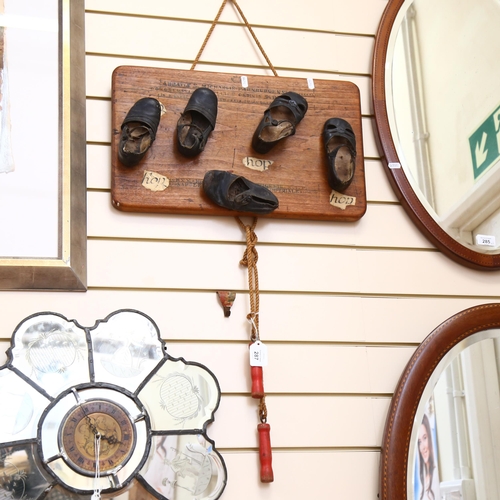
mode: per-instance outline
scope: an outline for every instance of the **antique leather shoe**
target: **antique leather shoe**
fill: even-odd
[[[212,201],[218,205],[231,210],[261,214],[267,214],[275,210],[279,205],[277,197],[268,189],[263,186],[256,184],[241,176],[224,171],[216,170],[206,171],[203,181],[203,189],[206,194]]]
[[[287,92],[276,98],[265,112],[262,119],[254,133],[252,141],[252,146],[255,151],[262,154],[269,152],[280,140],[295,134],[296,126],[304,117],[308,108],[308,104],[305,98],[294,92]]]
[[[177,142],[179,151],[185,156],[189,157],[193,157],[201,153],[204,149],[210,133],[215,127],[217,115],[218,100],[216,94],[211,90],[207,88],[198,88],[192,94],[177,124]]]
[[[160,120],[161,114],[161,104],[157,99],[151,98],[142,98],[131,107],[122,124],[118,150],[118,156],[122,164],[128,167],[132,167],[138,164],[144,157],[154,141]]]
[[[339,192],[345,191],[351,183],[354,177],[356,160],[356,138],[351,126],[348,122],[340,118],[331,118],[325,122],[323,132],[323,140],[327,158],[327,176],[328,182],[331,188]]]

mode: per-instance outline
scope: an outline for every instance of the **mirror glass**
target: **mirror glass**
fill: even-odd
[[[206,432],[220,403],[220,386],[214,374],[202,364],[171,357],[156,325],[150,317],[136,310],[118,310],[89,328],[55,313],[41,312],[24,319],[13,333],[6,363],[0,367],[0,399],[6,409],[0,413],[0,498],[39,499],[66,498],[86,500],[92,498],[129,498],[128,493],[137,492],[133,499],[217,500],[225,489],[227,475],[224,461]]]
[[[497,473],[500,468],[500,409],[499,369],[500,355],[500,330],[493,329],[476,333],[457,344],[441,361],[434,371],[425,388],[414,420],[410,443],[408,466],[408,499],[417,500],[462,499],[500,499],[500,478]]]
[[[500,381],[500,303],[478,305],[459,312],[436,327],[420,344],[406,366],[394,391],[385,425],[380,464],[380,500],[500,500]]]
[[[405,209],[425,211],[437,227],[432,227],[419,215],[423,233],[431,232],[431,241],[450,246],[439,233],[459,244],[454,253],[461,254],[460,247],[484,255],[500,255],[500,198],[498,194],[500,183],[500,92],[497,87],[500,76],[500,39],[497,28],[500,24],[500,0],[390,0],[377,37],[373,70],[375,113],[382,144],[391,174],[397,176],[395,170],[402,169],[406,178],[403,184],[396,178],[396,190],[401,190],[404,198],[409,199],[404,184],[408,183],[420,206],[410,201]],[[383,101],[383,108],[377,105],[377,100]]]

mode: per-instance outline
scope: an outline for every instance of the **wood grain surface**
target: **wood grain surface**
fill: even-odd
[[[112,81],[112,200],[115,207],[123,211],[182,214],[225,215],[246,215],[219,207],[208,199],[202,189],[202,179],[208,170],[224,170],[240,175],[271,190],[279,199],[280,207],[270,214],[260,217],[346,221],[357,221],[366,212],[366,197],[359,88],[351,82],[323,80],[314,80],[314,89],[309,88],[307,79],[258,76],[248,76],[248,88],[242,87],[241,75],[144,67],[122,66],[115,69]],[[323,125],[330,117],[340,117],[351,123],[357,139],[357,152],[355,178],[345,193],[336,196],[340,201],[344,198],[347,204],[343,209],[329,203],[332,192],[326,180],[326,158],[322,138]],[[131,106],[142,97],[156,97],[165,108],[154,143],[142,161],[134,168],[125,167],[118,160],[117,150],[122,122]],[[176,124],[193,91],[199,87],[209,87],[218,95],[218,115],[215,129],[211,134],[204,151],[195,158],[185,158],[176,148]],[[278,96],[287,91],[293,91],[305,97],[309,106],[305,118],[296,126],[296,134],[281,141],[268,153],[262,156],[251,149],[252,136],[269,104]],[[143,181],[148,172],[168,178],[169,187],[161,191],[154,191],[143,186]],[[263,171],[254,169],[265,164],[268,168]]]

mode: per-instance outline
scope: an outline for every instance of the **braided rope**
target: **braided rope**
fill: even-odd
[[[257,224],[258,218],[254,217],[252,224],[248,225],[244,224],[239,217],[235,217],[237,222],[245,232],[247,246],[240,262],[240,264],[248,268],[249,297],[250,297],[250,313],[246,316],[252,326],[251,341],[254,342],[260,340],[259,325],[259,308],[260,304],[259,291],[259,285],[257,264],[258,258],[258,254],[256,247],[258,240],[255,230]],[[267,408],[265,400],[265,394],[260,398],[259,407],[259,418],[262,423],[267,423]]]
[[[251,225],[244,224],[239,217],[236,217],[237,222],[245,232],[247,246],[240,264],[248,268],[249,297],[250,299],[250,312],[246,318],[251,322],[252,330],[251,341],[259,340],[259,307],[260,303],[259,292],[259,284],[257,264],[258,258],[258,254],[256,249],[256,245],[258,240],[255,229],[258,220],[255,216]]]
[[[201,55],[204,50],[207,43],[216,25],[217,24],[227,2],[227,0],[223,0],[222,4],[213,22],[197,55],[190,69],[190,70],[194,70],[195,67],[199,61]]]
[[[275,76],[279,76],[278,75],[274,67],[254,32],[251,26],[243,13],[236,0],[231,0],[235,6],[245,25],[251,34],[255,42],[265,59],[270,68]],[[194,69],[198,63],[201,56],[215,27],[218,22],[228,0],[223,0],[222,4],[212,24],[192,65],[190,70],[194,70]]]
[[[232,0],[233,3],[237,9],[246,26],[250,32],[259,49],[266,60],[274,75],[274,76],[278,76],[278,75],[274,67],[268,57],[266,53],[258,40],[254,32],[236,1],[237,0]]]

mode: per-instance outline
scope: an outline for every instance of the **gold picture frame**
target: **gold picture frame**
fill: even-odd
[[[12,256],[0,257],[0,290],[66,290],[85,291],[87,287],[86,276],[87,243],[86,226],[86,116],[85,73],[85,38],[84,25],[85,15],[84,0],[57,0],[58,18],[58,65],[52,64],[58,71],[59,106],[57,132],[54,136],[58,147],[58,154],[57,195],[56,225],[57,239],[53,247],[57,249],[57,256],[48,258]],[[40,154],[32,168],[43,169],[44,154]],[[43,127],[44,116],[37,116],[34,108],[32,119],[37,121]],[[30,214],[37,210],[37,204],[25,208]],[[37,75],[33,74],[33,85],[37,85]],[[27,11],[26,20],[31,15]]]

